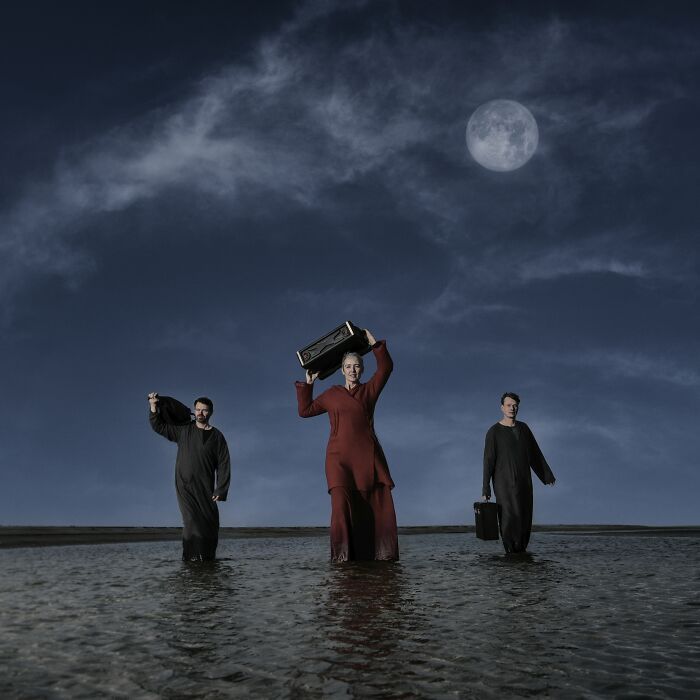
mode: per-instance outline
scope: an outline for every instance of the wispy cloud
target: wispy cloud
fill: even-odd
[[[471,194],[467,174],[449,183],[437,171],[464,167],[463,127],[469,110],[495,93],[529,96],[541,115],[564,132],[574,132],[581,124],[569,116],[579,112],[593,63],[624,70],[629,66],[596,55],[601,46],[577,38],[563,22],[546,23],[519,35],[504,29],[465,36],[448,31],[439,37],[397,27],[341,42],[307,30],[338,10],[348,11],[347,6],[313,2],[302,5],[295,19],[273,36],[263,38],[247,63],[231,66],[202,81],[196,93],[172,108],[155,111],[67,154],[44,182],[27,184],[23,198],[1,215],[4,284],[10,287],[32,270],[74,278],[94,269],[89,232],[98,230],[98,218],[174,191],[206,191],[230,206],[244,207],[255,193],[277,193],[298,207],[324,207],[327,188],[363,179],[368,173],[379,172],[386,191],[420,223],[423,232],[437,242],[475,234],[470,222],[479,211],[478,195]],[[531,261],[520,273],[525,280],[561,274],[605,270],[634,277],[648,273],[643,262],[604,256],[574,257],[552,252],[544,261]],[[650,100],[632,111],[611,101],[597,103],[598,123],[609,129],[625,130],[647,118],[668,92],[650,84]],[[566,98],[548,96],[548,82],[568,70],[576,90]],[[566,198],[561,188],[553,179],[546,197]],[[571,57],[562,68],[560,57]],[[545,138],[542,157],[548,157]],[[564,204],[549,209],[565,211]]]
[[[418,306],[415,313],[414,330],[422,332],[426,324],[450,325],[463,324],[489,314],[495,314],[512,313],[517,311],[518,306],[499,302],[492,303],[475,301],[463,287],[458,279],[453,278],[438,296],[428,300]]]
[[[495,245],[484,251],[483,256],[467,271],[483,285],[520,286],[534,281],[555,280],[564,277],[598,274],[607,274],[631,279],[646,280],[654,279],[679,281],[691,274],[687,261],[681,260],[671,244],[664,242],[663,237],[650,235],[642,226],[609,231],[579,231],[574,235],[539,240],[535,246],[511,241],[507,246]],[[499,273],[504,270],[508,270],[507,276]]]
[[[553,352],[540,348],[527,349],[523,348],[519,350],[519,356],[523,364],[532,366],[567,367],[588,369],[600,379],[606,380],[631,378],[653,382],[660,382],[686,388],[691,388],[700,385],[700,372],[693,366],[688,365],[683,358],[619,349],[595,348],[578,348],[568,351],[560,350]],[[474,347],[477,352],[496,356],[509,354],[509,350],[494,344],[485,343]]]
[[[685,388],[700,386],[700,373],[697,369],[681,365],[667,358],[650,356],[646,354],[615,351],[588,351],[571,360],[577,364],[594,368],[606,376],[624,377],[646,379],[672,384]]]
[[[641,260],[624,260],[613,255],[595,254],[582,250],[583,246],[569,246],[544,252],[539,256],[524,262],[516,268],[518,277],[525,282],[533,280],[549,280],[567,276],[588,274],[605,273],[626,277],[641,278],[649,276],[651,272],[646,264]]]
[[[242,334],[239,324],[227,317],[217,317],[216,321],[211,323],[200,323],[196,324],[182,319],[160,321],[151,330],[149,334],[149,346],[152,350],[163,351],[181,351],[203,353],[209,355],[224,356],[233,360],[238,356],[246,356],[246,348],[241,339]]]
[[[465,438],[465,426],[470,425],[476,421],[475,416],[465,410],[463,406],[457,405],[455,401],[441,400],[430,415],[400,407],[394,409],[390,414],[382,415],[376,426],[384,445],[407,450],[439,450],[457,443],[463,443]]]

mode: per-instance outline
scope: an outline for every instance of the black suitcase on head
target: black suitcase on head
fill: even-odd
[[[498,515],[498,504],[489,502],[475,502],[474,504],[476,535],[479,539],[486,540],[499,540]]]
[[[360,355],[368,354],[370,347],[365,332],[349,321],[348,321],[297,352],[297,356],[303,369],[313,372],[319,372],[319,379],[324,379],[334,373],[341,365],[343,355],[347,352],[356,352]]]

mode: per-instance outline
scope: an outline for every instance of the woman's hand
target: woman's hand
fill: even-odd
[[[374,346],[377,342],[375,338],[372,334],[368,329],[364,329],[364,331],[367,337],[368,343],[369,341],[370,346]]]
[[[319,374],[319,372],[312,373],[310,370],[306,370],[306,383],[309,384],[313,384],[317,378]]]
[[[159,401],[159,397],[157,392],[152,392],[148,394],[148,398],[150,405],[150,409],[152,413],[157,413],[157,405]]]

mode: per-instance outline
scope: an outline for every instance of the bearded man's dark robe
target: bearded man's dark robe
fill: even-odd
[[[523,552],[527,549],[531,531],[533,508],[533,492],[530,468],[544,484],[554,484],[555,478],[527,424],[517,421],[514,427],[507,426],[497,423],[490,428],[486,434],[483,466],[483,495],[490,498],[492,481],[499,510],[499,525],[503,546],[508,553]]]
[[[230,482],[230,456],[225,438],[218,429],[205,430],[197,427],[194,421],[178,425],[166,422],[163,417],[177,414],[177,401],[171,407],[169,397],[160,397],[158,413],[149,413],[150,423],[154,431],[178,445],[175,472],[176,493],[183,521],[183,560],[214,560],[218,543],[219,517],[217,504],[212,497],[217,495],[220,501],[226,500]]]

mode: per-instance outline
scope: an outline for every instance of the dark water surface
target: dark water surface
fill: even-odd
[[[325,537],[223,540],[217,563],[186,564],[179,561],[179,543],[169,542],[0,550],[0,698],[293,698],[360,697],[494,698],[538,696],[560,698],[698,698],[700,685],[700,539],[693,537],[535,535],[530,559],[506,559],[498,543],[477,541],[472,534],[403,536],[400,563],[330,565]]]

